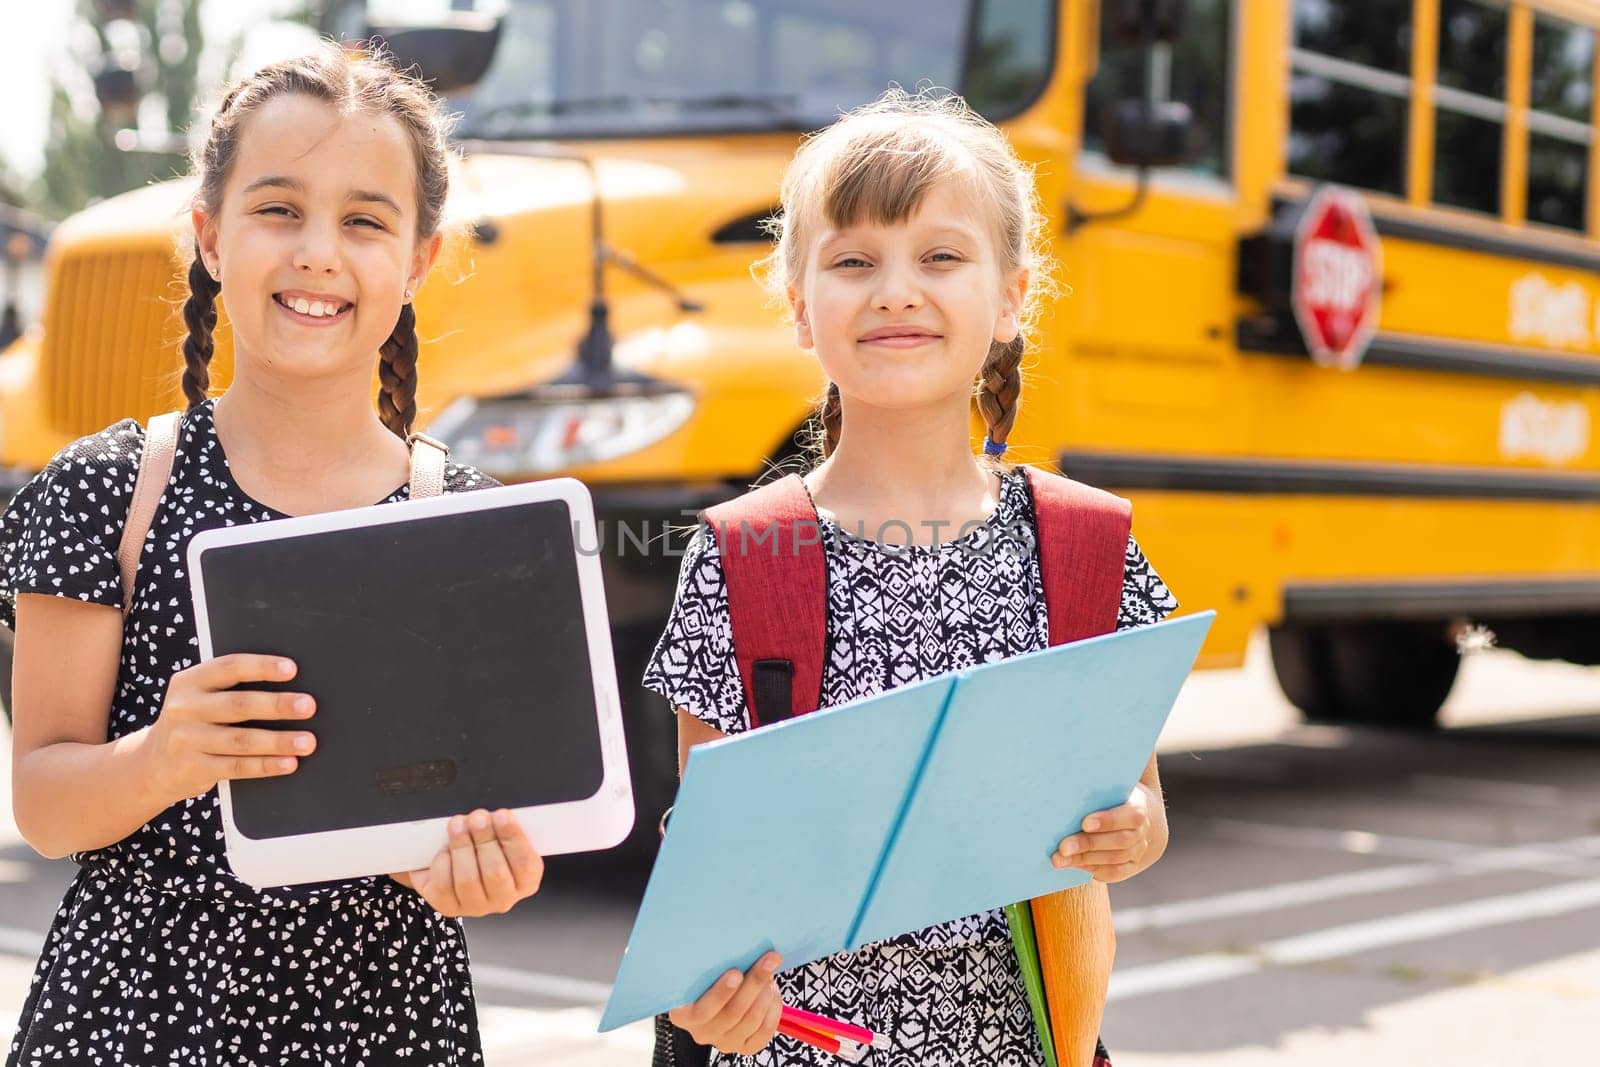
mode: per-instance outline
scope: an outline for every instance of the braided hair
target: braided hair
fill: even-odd
[[[220,283],[214,279],[198,252],[188,270],[189,295],[184,304],[183,313],[187,333],[182,345],[185,367],[182,378],[182,386],[188,405],[192,409],[207,400],[210,385],[209,366],[214,350],[213,334],[217,320],[216,298],[221,289]]]
[[[1025,347],[1024,337],[1020,333],[1009,343],[993,342],[979,376],[977,400],[979,410],[988,428],[987,439],[994,447],[990,454],[997,454],[1003,451],[1016,417],[1022,384],[1020,364]]]
[[[418,215],[415,235],[420,242],[438,234],[448,187],[448,122],[425,84],[399,70],[384,52],[355,53],[328,41],[306,55],[263,67],[226,92],[192,164],[200,180],[195,205],[211,214],[218,212],[246,119],[268,101],[287,94],[306,95],[343,111],[363,111],[395,118],[409,138],[416,167]],[[415,315],[408,296],[389,338],[381,345],[379,414],[386,428],[405,439],[415,418],[418,350]],[[209,388],[208,364],[214,349],[213,334],[217,319],[216,298],[221,288],[197,254],[187,273],[190,293],[183,310],[187,334],[181,346],[185,361],[182,387],[190,408],[205,402]]]
[[[379,415],[385,426],[404,440],[408,435],[417,410],[415,401],[418,342],[415,330],[415,315],[411,303],[407,302],[402,307],[396,324],[390,336],[381,347],[379,371],[381,390],[378,400]]]

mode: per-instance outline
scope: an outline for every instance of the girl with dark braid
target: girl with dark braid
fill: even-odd
[[[805,142],[786,175],[775,249],[764,262],[765,276],[792,311],[798,344],[814,351],[829,381],[819,417],[821,462],[801,479],[819,524],[826,563],[826,639],[820,707],[834,706],[953,670],[1045,648],[1048,638],[1029,477],[1002,461],[1018,412],[1027,325],[1049,274],[1032,175],[1000,134],[956,97],[892,91]],[[671,1022],[711,1048],[712,1065],[762,1067],[836,1062],[830,1055],[776,1033],[782,1002],[888,1034],[893,1047],[866,1053],[872,1067],[1041,1065],[1044,1060],[1005,916],[996,911],[972,915],[780,973],[782,960],[770,952],[744,974],[732,970],[694,1003],[670,1013]],[[724,561],[747,542],[702,526],[686,552],[674,609],[644,679],[676,707],[681,761],[691,746],[751,728],[750,706],[737,660]],[[1138,874],[1161,857],[1168,835],[1154,757],[1128,804],[1095,814],[1058,845],[1051,862],[1088,871],[1100,886]],[[1171,595],[1130,537],[1122,563],[1118,629],[1154,622],[1176,607]],[[985,429],[982,455],[975,454],[971,429],[974,398]]]
[[[200,664],[184,561],[191,537],[205,529],[406,499],[419,352],[412,303],[438,252],[449,171],[444,124],[428,91],[379,56],[350,54],[330,44],[308,56],[260,69],[225,94],[198,155],[182,385],[186,403],[170,478],[142,546],[126,615],[117,558],[145,434],[131,419],[70,445],[12,501],[0,525],[0,620],[15,628],[14,812],[20,832],[44,856],[72,856],[80,867],[49,932],[8,1062],[248,1065],[409,1062],[456,1065],[482,1062],[461,917],[503,911],[538,889],[543,863],[510,813],[478,811],[451,820],[448,842],[428,869],[354,881],[256,890],[235,879],[225,860],[217,781],[288,774],[316,747],[314,700],[293,690],[294,663],[268,655],[229,655]],[[213,399],[209,368],[223,300],[235,350],[232,384]],[[493,484],[476,471],[447,463],[445,492]],[[382,383],[376,413],[371,399],[374,360]],[[272,730],[243,726],[263,719],[293,728]],[[289,692],[261,691],[262,682],[288,683]]]

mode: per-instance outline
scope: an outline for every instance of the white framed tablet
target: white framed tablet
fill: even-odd
[[[201,532],[189,544],[188,565],[202,660],[240,651],[287,656],[300,668],[291,682],[251,687],[310,692],[318,702],[312,719],[263,727],[311,730],[319,744],[291,776],[222,782],[220,796],[228,860],[243,882],[261,887],[341,879],[426,867],[445,840],[448,817],[479,808],[512,808],[542,855],[597,850],[617,845],[632,827],[634,810],[599,558],[601,540],[586,486],[564,478]]]

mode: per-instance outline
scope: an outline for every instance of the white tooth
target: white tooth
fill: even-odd
[[[304,298],[296,298],[293,302],[293,307],[298,313],[305,314],[309,313],[309,302]]]
[[[310,302],[308,313],[314,317],[322,317],[324,313],[324,304],[319,300]]]

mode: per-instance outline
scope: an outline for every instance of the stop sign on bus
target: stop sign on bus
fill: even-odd
[[[1348,370],[1360,365],[1379,318],[1381,287],[1381,254],[1377,236],[1364,201],[1354,192],[1325,186],[1310,200],[1295,230],[1291,306],[1308,351],[1317,364]]]

